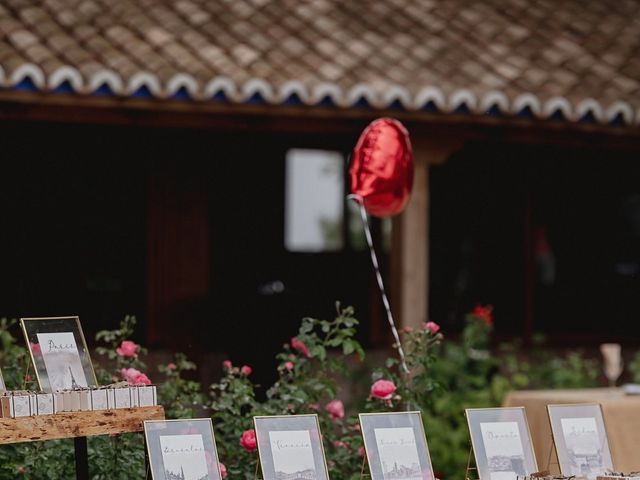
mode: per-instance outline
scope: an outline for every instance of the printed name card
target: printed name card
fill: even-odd
[[[95,389],[90,391],[91,397],[91,404],[93,410],[108,410],[108,406],[107,389]]]
[[[301,478],[307,480],[328,480],[327,468],[317,415],[291,415],[287,416],[260,416],[254,417],[254,422],[261,466],[265,480],[274,480],[288,478],[294,479]]]
[[[53,394],[45,393],[40,393],[36,395],[36,410],[38,415],[52,415],[54,412],[54,405]]]
[[[518,478],[528,476],[538,471],[524,408],[489,408],[487,409],[469,409],[465,410],[480,480],[514,480]]]
[[[211,419],[190,419],[183,420],[144,421],[144,427],[152,479],[157,480],[173,479],[196,480],[221,480],[220,470]]]
[[[367,457],[372,480],[385,480],[389,479],[408,480],[431,480],[435,478],[433,472],[420,412],[403,412],[401,413],[388,413],[360,414],[360,423]]]
[[[123,388],[118,388],[112,390],[114,391],[115,407],[116,409],[127,408],[131,408],[131,387],[125,387]]]
[[[549,405],[548,410],[561,473],[566,476],[584,476],[592,480],[598,476],[613,471],[613,463],[601,408],[599,404],[575,404],[571,405]]]

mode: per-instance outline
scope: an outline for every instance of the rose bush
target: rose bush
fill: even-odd
[[[257,387],[251,380],[251,365],[235,366],[228,360],[222,363],[222,379],[210,387],[208,396],[199,383],[184,379],[184,373],[197,367],[182,354],[177,354],[168,364],[159,366],[157,372],[150,372],[144,362],[146,349],[133,342],[135,319],[127,316],[118,329],[99,333],[97,339],[102,345],[96,349],[101,367],[96,372],[102,385],[123,379],[130,381],[153,380],[158,384],[158,397],[169,418],[185,418],[209,412],[212,416],[223,477],[248,480],[255,478],[257,457],[253,415],[318,414],[332,480],[354,480],[360,477],[364,453],[357,413],[408,409],[422,411],[434,466],[441,478],[455,477],[466,464],[469,438],[463,412],[467,406],[498,406],[510,388],[588,386],[595,385],[596,370],[593,363],[576,351],[564,356],[552,355],[539,344],[524,351],[515,343],[494,345],[491,338],[493,324],[492,307],[478,306],[467,316],[460,342],[444,342],[440,327],[434,322],[426,322],[421,328],[403,329],[401,337],[411,375],[401,375],[395,356],[375,368],[360,361],[365,355],[355,337],[358,323],[351,308],[338,307],[335,320],[303,319],[299,332],[286,344],[276,358],[277,380],[266,392],[266,399],[258,400]],[[74,478],[73,443],[69,441],[55,441],[0,446],[0,479],[21,479]],[[144,441],[140,434],[89,438],[91,478],[114,480],[144,478]],[[15,328],[15,322],[0,319],[0,360],[9,388],[36,388],[33,381],[25,383],[25,372],[30,361],[25,348],[18,346],[10,330]],[[350,391],[341,391],[337,385],[345,385]]]

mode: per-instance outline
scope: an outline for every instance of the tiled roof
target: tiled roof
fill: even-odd
[[[202,101],[293,103],[404,109],[454,112],[517,114],[631,124],[640,124],[640,2],[632,0],[490,0],[478,1],[456,0],[1,0],[0,5],[0,85],[10,90],[25,88],[89,95],[176,97]]]

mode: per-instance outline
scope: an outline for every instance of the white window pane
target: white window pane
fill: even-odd
[[[287,151],[286,162],[285,247],[291,251],[317,252],[340,250],[343,245],[342,231],[344,192],[344,159],[341,153],[332,151],[297,149]]]

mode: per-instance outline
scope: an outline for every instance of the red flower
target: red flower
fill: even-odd
[[[343,402],[339,400],[332,400],[325,406],[325,410],[330,414],[332,420],[335,421],[344,418],[344,414],[345,415]]]
[[[482,305],[476,305],[471,314],[478,317],[488,326],[492,326],[493,324],[492,312],[493,312],[493,305],[480,306]]]
[[[333,446],[337,448],[348,448],[348,446],[346,442],[340,440],[337,440],[333,441]]]
[[[150,380],[145,374],[134,368],[130,368],[126,369],[122,368],[120,372],[123,378],[131,385],[151,385],[152,382]]]
[[[436,323],[431,321],[423,324],[423,328],[430,331],[434,336],[440,329],[440,326]]]
[[[392,381],[382,379],[375,382],[371,387],[371,397],[385,400],[389,400],[397,389],[395,385]]]
[[[240,370],[241,374],[248,377],[252,372],[252,368],[249,366],[246,365],[242,366]]]
[[[243,449],[248,452],[254,452],[257,448],[256,434],[254,429],[244,431],[242,435],[240,440],[240,444]]]
[[[294,364],[292,362],[288,361],[289,362],[285,362],[284,366],[286,370],[290,371],[294,368]]]
[[[310,358],[310,353],[308,347],[302,342],[295,337],[294,336],[291,340],[291,346],[300,353],[307,358]]]
[[[232,364],[230,360],[224,360],[222,364],[224,370],[231,370],[232,368]]]
[[[219,468],[221,476],[221,477],[223,480],[227,478],[228,475],[226,467],[223,463],[219,463]]]

